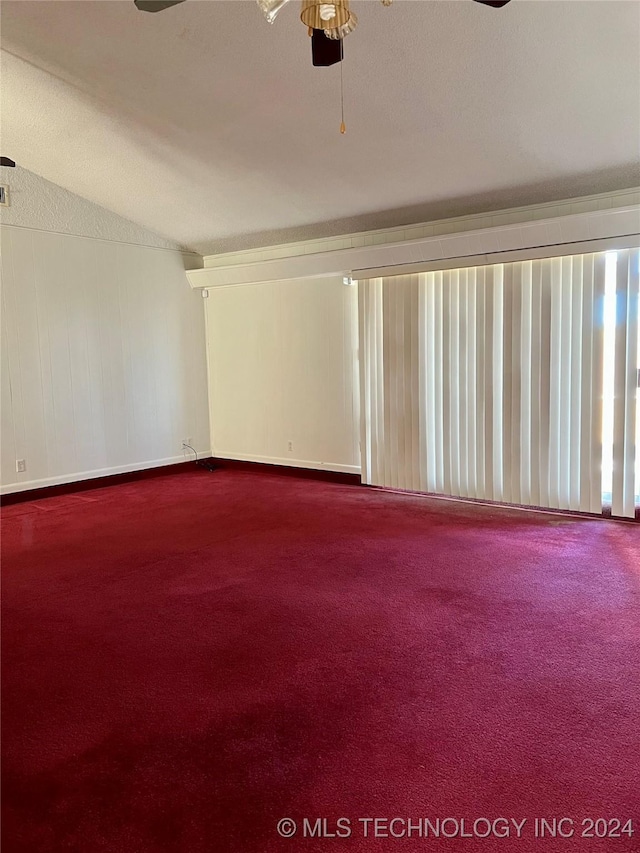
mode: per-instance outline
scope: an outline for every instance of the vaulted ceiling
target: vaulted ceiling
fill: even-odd
[[[340,66],[313,68],[309,41],[293,0],[270,27],[252,0],[192,0],[155,15],[140,13],[130,0],[17,0],[2,0],[2,154],[63,187],[202,253],[322,236],[625,188],[639,184],[640,120],[640,4],[623,0],[514,0],[500,11],[465,0],[397,0],[389,9],[372,0],[354,3],[361,24],[345,41],[344,84],[347,134],[340,135]]]

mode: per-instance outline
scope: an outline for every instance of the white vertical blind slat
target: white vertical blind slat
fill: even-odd
[[[361,411],[360,426],[360,441],[361,475],[363,482],[371,483],[371,454],[374,446],[369,434],[371,421],[371,396],[375,391],[376,385],[371,376],[371,361],[369,347],[370,324],[369,320],[368,299],[369,281],[360,281],[358,285],[358,310],[359,358]]]
[[[461,458],[460,423],[460,297],[459,270],[451,270],[449,284],[451,297],[449,322],[450,332],[450,342],[448,367],[450,392],[449,405],[450,419],[449,426],[451,437],[451,455],[450,459],[451,477],[451,495],[461,496],[460,478]]]
[[[485,419],[486,397],[486,316],[486,267],[479,267],[476,272],[476,357],[477,361],[476,374],[476,384],[477,388],[476,399],[476,498],[486,497],[486,466]]]
[[[492,323],[493,333],[492,360],[493,364],[492,379],[493,384],[492,409],[493,433],[492,437],[493,443],[492,459],[493,463],[493,499],[499,501],[504,500],[503,493],[503,457],[502,450],[503,444],[502,421],[503,378],[504,372],[503,335],[504,300],[503,289],[504,265],[496,265],[493,269],[493,287],[494,291],[493,308],[493,319]]]
[[[392,480],[394,487],[401,488],[404,481],[406,411],[404,407],[404,380],[405,376],[404,363],[404,316],[403,287],[397,281],[392,284],[390,293],[391,300],[390,356],[394,406],[395,408],[391,422],[391,429],[393,436],[393,449],[396,455],[397,463],[392,469]]]
[[[571,281],[572,257],[560,258],[560,301],[561,331],[560,354],[560,386],[558,452],[558,503],[560,508],[568,510],[570,503],[570,445],[572,440],[571,429],[571,397],[573,365],[571,361],[572,317],[571,309],[572,301]]]
[[[477,420],[476,375],[477,349],[476,338],[477,319],[476,314],[477,285],[475,268],[468,268],[467,273],[467,363],[466,367],[467,379],[467,411],[468,425],[467,439],[468,467],[467,471],[468,483],[468,496],[478,498],[476,443]]]
[[[444,316],[443,291],[444,285],[442,272],[436,272],[434,281],[435,313],[435,372],[432,378],[435,389],[436,419],[435,449],[436,461],[436,492],[446,493],[445,471],[444,458],[445,454],[444,439],[444,355],[444,324],[443,320]]]
[[[582,432],[582,409],[581,402],[584,391],[584,380],[582,374],[582,343],[581,324],[584,281],[584,270],[583,256],[577,256],[573,261],[571,288],[571,302],[569,308],[572,317],[571,344],[569,351],[569,360],[571,367],[571,387],[570,404],[571,418],[568,453],[569,459],[568,509],[580,510],[580,495],[581,482],[580,473],[581,449],[583,441]]]
[[[585,323],[589,322],[591,332],[590,345],[591,356],[590,369],[591,380],[588,384],[591,401],[589,410],[591,413],[589,451],[590,464],[583,468],[584,476],[589,485],[583,485],[585,492],[589,489],[589,506],[591,512],[602,512],[602,439],[604,375],[604,324],[603,319],[606,271],[606,257],[604,253],[594,255],[590,255],[590,272],[593,296]],[[583,304],[583,319],[585,309]]]
[[[542,307],[543,273],[542,261],[537,260],[532,262],[531,311],[531,346],[530,359],[531,381],[530,416],[531,432],[530,499],[531,505],[543,506],[542,469],[542,432],[541,425],[542,415],[541,410],[543,405],[542,396],[541,367],[543,346],[542,323]]]
[[[522,429],[521,425],[522,403],[522,347],[521,343],[523,272],[523,263],[514,263],[512,277],[512,309],[511,318],[507,318],[507,323],[511,325],[513,332],[511,367],[512,400],[511,405],[511,424],[504,424],[507,431],[510,427],[511,435],[510,483],[511,496],[510,500],[515,503],[522,503],[521,476],[521,437]]]
[[[459,495],[463,497],[469,497],[468,472],[468,412],[467,405],[468,397],[467,393],[468,375],[467,367],[468,359],[468,303],[467,270],[462,268],[459,272],[458,285],[458,297],[459,301],[458,314],[458,351],[459,355],[458,376],[458,417],[457,421],[459,425]]]
[[[383,405],[384,412],[382,428],[382,437],[384,450],[383,459],[384,468],[381,479],[381,484],[387,486],[393,486],[392,469],[397,469],[397,459],[394,453],[392,458],[391,433],[391,399],[393,395],[393,389],[391,383],[391,368],[389,327],[390,317],[390,289],[385,281],[382,293],[382,352],[383,386],[384,390]]]
[[[512,370],[514,338],[512,319],[513,313],[513,264],[507,264],[504,269],[503,282],[503,307],[507,322],[503,323],[502,343],[503,347],[503,364],[504,368],[503,379],[502,412],[503,449],[505,475],[502,499],[508,502],[514,502],[512,491],[512,436],[511,432],[512,412],[513,377]]]
[[[560,258],[552,258],[551,263],[550,307],[549,324],[550,352],[549,357],[549,446],[548,463],[549,507],[560,508],[560,485],[559,481],[560,461],[561,410],[563,376],[564,368],[562,362],[562,281],[561,275],[562,267]]]
[[[521,321],[519,330],[520,338],[520,429],[519,442],[520,452],[519,503],[533,503],[531,467],[532,469],[532,284],[533,266],[532,261],[523,262],[522,269],[521,294]]]
[[[386,393],[384,383],[383,350],[383,279],[377,279],[374,283],[374,313],[376,326],[375,345],[375,371],[378,383],[378,392],[376,402],[376,432],[378,452],[376,462],[377,482],[381,484],[385,483],[384,430],[384,412],[385,408],[384,401]]]
[[[410,393],[410,398],[412,405],[412,457],[413,461],[412,470],[412,489],[418,491],[424,491],[425,469],[422,437],[424,433],[424,396],[422,390],[423,367],[424,363],[421,329],[421,312],[422,302],[420,282],[420,277],[415,275],[412,282],[410,311],[412,352],[412,379]]]
[[[493,348],[494,326],[494,300],[495,296],[494,267],[487,267],[485,277],[485,306],[484,371],[485,382],[484,419],[485,490],[485,497],[491,500],[495,499],[494,476],[494,463],[493,459],[494,447],[494,424],[493,419],[494,395],[498,392],[494,382],[493,367],[494,359]]]
[[[453,481],[452,471],[453,465],[452,455],[458,450],[452,437],[451,424],[451,373],[450,369],[451,361],[451,277],[449,271],[444,271],[442,278],[442,362],[441,370],[442,384],[442,403],[443,419],[442,426],[443,430],[442,441],[444,482],[443,491],[445,495],[452,495]]]
[[[361,419],[361,454],[362,476],[363,482],[368,483],[373,481],[375,465],[374,461],[377,450],[377,438],[374,431],[375,427],[376,409],[375,401],[379,390],[379,385],[375,372],[375,362],[371,355],[375,352],[374,344],[375,332],[375,319],[372,314],[371,301],[371,281],[360,281],[358,286],[359,336]],[[365,382],[369,383],[369,389],[362,387]]]
[[[424,274],[423,285],[423,292],[425,296],[424,314],[425,328],[425,345],[426,355],[423,382],[426,404],[426,427],[425,431],[426,453],[426,492],[437,492],[436,437],[436,402],[435,389],[436,359],[435,320],[435,273]]]
[[[538,419],[539,427],[539,467],[540,471],[539,496],[541,506],[551,507],[556,505],[550,501],[551,492],[550,487],[550,456],[551,426],[551,320],[552,266],[549,258],[541,261],[540,301],[540,374]]]
[[[616,320],[614,391],[614,435],[612,512],[614,516],[635,517],[635,499],[636,405],[638,378],[637,354],[638,340],[638,262],[640,250],[625,250],[618,252],[617,260],[616,291]]]

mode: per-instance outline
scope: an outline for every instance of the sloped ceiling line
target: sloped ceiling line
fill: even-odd
[[[347,135],[339,134],[339,68],[312,68],[309,47],[295,10],[288,6],[270,28],[253,2],[187,2],[159,15],[142,15],[129,0],[19,2],[3,0],[1,45],[13,54],[3,56],[2,149],[25,168],[168,239],[204,254],[383,227],[627,188],[639,184],[640,65],[637,4],[618,0],[571,3],[515,0],[499,12],[470,2],[396,2],[390,11],[368,1],[357,32],[348,38],[344,63]]]

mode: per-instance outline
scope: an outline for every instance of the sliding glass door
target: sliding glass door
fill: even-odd
[[[561,509],[601,512],[608,488],[615,515],[633,516],[639,485],[636,461],[638,438],[638,250],[626,250],[615,253],[596,253],[376,279],[359,282],[363,480],[374,485]]]

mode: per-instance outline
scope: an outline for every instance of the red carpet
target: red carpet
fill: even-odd
[[[466,505],[270,474],[197,471],[6,507],[3,513],[4,853],[52,851],[91,853],[270,853],[277,851],[481,851],[640,850],[640,529],[636,526]],[[560,826],[572,839],[535,838],[535,818],[571,818]],[[303,837],[305,819],[327,818],[326,829],[346,837]],[[299,824],[295,839],[280,838],[275,824],[285,816]],[[598,817],[597,831],[619,837],[581,837]],[[501,819],[527,820],[520,832]],[[635,835],[619,832],[631,817]]]

